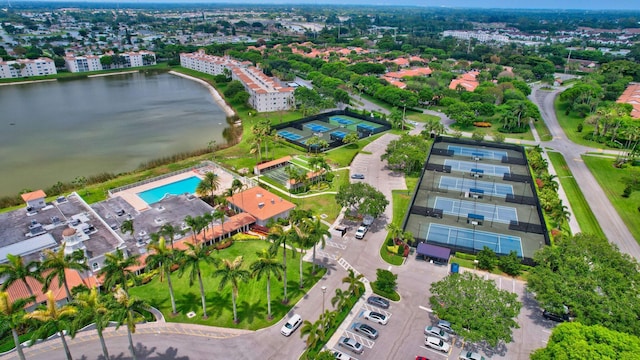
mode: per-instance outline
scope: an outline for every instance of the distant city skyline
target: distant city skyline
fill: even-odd
[[[593,0],[547,0],[527,1],[517,0],[513,1],[497,0],[399,0],[392,2],[385,0],[352,0],[347,3],[342,0],[105,0],[39,0],[43,1],[66,2],[70,1],[104,3],[119,3],[123,4],[130,3],[174,3],[178,4],[201,3],[245,5],[257,4],[261,5],[274,4],[301,4],[334,5],[409,6],[465,8],[482,8],[489,9],[493,8],[516,9],[598,10],[633,10],[640,11],[640,0],[611,1]]]

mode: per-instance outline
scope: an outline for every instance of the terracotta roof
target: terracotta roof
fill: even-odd
[[[266,168],[268,168],[283,163],[288,162],[293,158],[290,156],[286,156],[284,157],[267,162],[257,165],[256,164],[256,168],[260,171]]]
[[[62,236],[66,237],[74,235],[77,232],[76,229],[72,228],[73,227],[69,227],[65,229],[64,229],[62,233]]]
[[[458,86],[462,86],[466,91],[473,91],[479,86],[479,82],[476,78],[479,72],[475,71],[471,71],[464,74],[460,77],[451,81],[449,88],[455,90]]]
[[[16,281],[9,286],[7,291],[12,302],[21,298],[26,298],[30,296],[27,288],[22,281]],[[35,303],[41,303],[46,301],[46,295],[42,291],[43,284],[37,281],[36,279],[29,277],[27,281],[36,298]],[[65,274],[68,286],[70,290],[79,285],[83,285],[83,280],[78,272],[74,270],[66,269]],[[66,293],[63,286],[59,287],[57,277],[52,280],[49,290],[50,289],[54,295],[55,300],[58,301],[66,298]],[[45,277],[50,272],[46,272],[41,276]]]
[[[254,187],[227,198],[230,203],[259,220],[265,221],[277,215],[295,208],[296,205],[260,187]]]
[[[22,194],[22,199],[26,202],[33,200],[41,199],[46,197],[45,191],[41,190],[37,190],[32,192]]]
[[[631,112],[631,116],[634,118],[640,118],[640,84],[636,83],[628,85],[624,92],[619,97],[616,102],[621,103],[627,103],[632,105],[633,109]]]

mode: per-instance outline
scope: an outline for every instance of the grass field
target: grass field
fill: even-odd
[[[558,177],[559,181],[567,196],[572,210],[572,215],[577,221],[582,232],[599,236],[605,239],[605,236],[592,210],[586,200],[575,179],[572,175],[562,154],[555,152],[547,152]]]
[[[586,123],[583,118],[579,117],[573,113],[566,115],[565,113],[567,106],[566,102],[561,101],[558,96],[555,101],[555,110],[558,121],[568,139],[575,143],[586,146],[603,149],[609,149],[605,144],[601,144],[594,141],[590,141],[583,138],[585,134],[593,133],[594,129],[594,126]],[[582,123],[583,124],[583,128],[582,132],[578,132],[578,125]]]
[[[624,169],[618,169],[613,166],[613,159],[593,156],[583,156],[582,158],[598,182],[629,230],[637,241],[640,241],[640,219],[638,207],[640,204],[640,192],[634,191],[628,199],[621,196],[625,186],[622,180],[633,175],[640,176],[640,170],[636,167],[631,167]]]
[[[215,267],[204,265],[202,271],[207,304],[208,319],[202,319],[202,312],[199,288],[197,282],[190,288],[188,281],[188,274],[179,279],[175,272],[171,275],[177,305],[178,315],[172,316],[167,282],[160,282],[158,276],[148,284],[130,289],[131,294],[145,299],[153,306],[161,310],[168,322],[191,323],[232,328],[240,328],[254,330],[266,327],[279,321],[291,308],[324,274],[324,270],[311,277],[311,264],[304,263],[305,289],[299,289],[299,253],[292,259],[291,252],[287,252],[287,272],[289,304],[284,306],[281,302],[283,295],[283,283],[274,278],[271,280],[272,312],[274,316],[273,320],[269,321],[267,315],[266,278],[260,280],[250,279],[248,283],[240,283],[237,304],[239,323],[234,325],[233,319],[231,293],[231,286],[218,292],[219,278],[212,277]],[[268,247],[270,243],[260,240],[236,242],[230,247],[213,254],[217,258],[235,259],[236,256],[244,256],[243,268],[247,269],[258,257],[256,252]],[[193,311],[198,315],[190,319],[186,314]],[[282,257],[283,252],[279,251],[278,259]]]

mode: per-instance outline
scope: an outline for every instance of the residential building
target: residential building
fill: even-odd
[[[479,75],[479,71],[469,71],[458,78],[451,81],[449,88],[453,90],[457,90],[460,88],[471,92],[475,90],[479,84],[477,77]]]
[[[102,70],[102,67],[99,56],[93,55],[79,56],[77,57],[73,55],[67,55],[65,58],[65,65],[68,70],[73,73],[77,72],[81,72],[96,71]]]
[[[71,72],[81,72],[105,70],[110,69],[136,67],[155,65],[156,61],[155,53],[148,51],[141,51],[137,52],[128,52],[117,54],[111,52],[100,55],[92,55],[76,56],[73,54],[67,54],[65,61],[66,68]],[[105,56],[118,56],[122,59],[119,61],[114,61],[108,65],[102,65],[101,58]]]
[[[240,81],[250,96],[248,102],[257,112],[267,112],[285,110],[290,109],[294,104],[294,88],[281,84],[277,79],[267,76],[258,68],[253,66],[247,62],[240,62],[231,58],[208,55],[202,49],[194,53],[184,53],[180,54],[181,65],[187,68],[213,75],[230,74],[232,79]]]
[[[260,226],[266,226],[269,220],[277,220],[281,218],[287,218],[291,210],[295,208],[294,204],[258,186],[239,192],[227,198],[229,205],[237,210],[242,211],[250,215],[256,219],[256,224]]]
[[[54,61],[48,58],[38,58],[36,59],[20,59],[12,61],[0,61],[0,78],[17,78],[24,77],[43,76],[57,74]]]
[[[627,103],[632,105],[633,109],[631,112],[631,116],[634,118],[640,118],[640,83],[631,83],[625,90],[617,100],[616,102],[621,103]]]

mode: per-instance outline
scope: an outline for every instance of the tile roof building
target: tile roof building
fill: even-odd
[[[246,63],[242,63],[231,58],[208,55],[202,49],[194,53],[180,53],[181,66],[198,71],[213,75],[219,75],[230,71],[232,79],[240,81],[250,96],[248,102],[257,112],[270,112],[290,109],[295,104],[294,95],[294,88],[285,85],[281,85],[277,79],[267,76],[259,69]]]
[[[9,61],[0,61],[0,78],[17,78],[24,77],[43,76],[57,74],[55,64],[53,60],[48,58],[39,58],[35,59],[21,59]]]
[[[631,112],[631,116],[634,118],[640,118],[640,84],[636,83],[633,83],[628,85],[624,92],[619,97],[616,102],[621,103],[627,103],[632,105],[633,109]]]
[[[231,206],[247,213],[256,219],[256,225],[265,226],[270,219],[276,219],[288,217],[291,210],[295,208],[294,204],[260,187],[254,187],[226,198]]]
[[[456,90],[460,87],[467,91],[471,92],[475,90],[479,86],[479,82],[476,77],[479,75],[479,71],[469,71],[458,78],[452,80],[449,86],[449,89]]]
[[[116,54],[112,52],[109,52],[102,55],[94,55],[76,56],[72,54],[68,54],[65,57],[65,67],[71,72],[82,72],[106,70],[110,69],[123,68],[147,66],[156,64],[156,60],[155,53],[150,51],[141,51],[137,52],[127,52]],[[105,56],[118,56],[124,59],[122,63],[114,63],[107,65],[102,65],[101,58]]]

